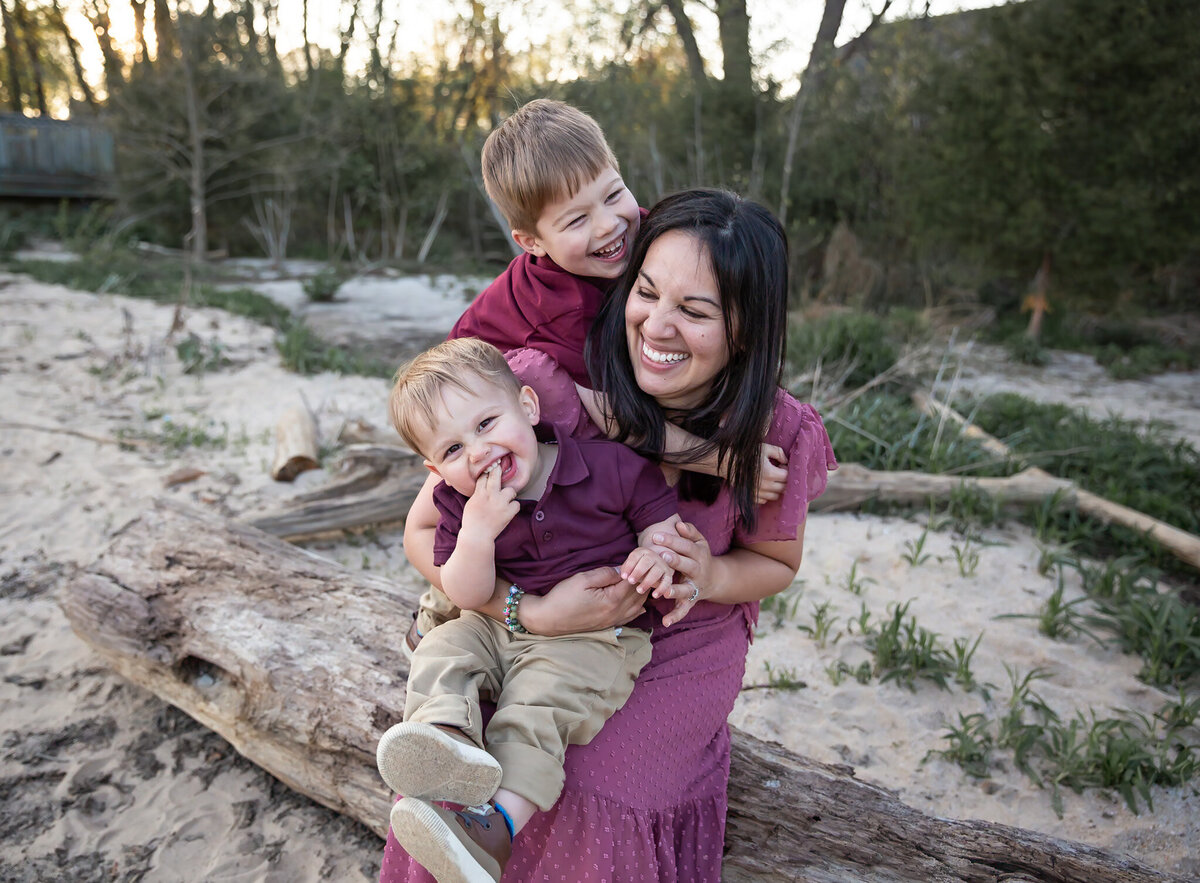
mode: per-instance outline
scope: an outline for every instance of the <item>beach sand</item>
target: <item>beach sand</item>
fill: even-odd
[[[318,415],[323,443],[332,446],[344,421],[358,419],[386,428],[386,380],[372,378],[292,375],[280,366],[269,328],[214,310],[188,310],[185,330],[167,342],[173,308],[113,295],[92,295],[0,273],[0,720],[0,880],[317,881],[375,879],[383,844],[365,828],[292,792],[234,752],[226,742],[158,698],[115,675],[72,633],[54,598],[63,580],[95,558],[115,531],[160,494],[234,518],[323,483],[325,471],[305,472],[291,485],[269,479],[275,421],[288,408],[305,402]],[[924,563],[912,566],[902,557],[926,530],[925,519],[842,514],[814,514],[807,524],[805,562],[784,600],[785,615],[764,612],[732,723],[818,760],[852,764],[858,777],[894,789],[905,802],[937,816],[984,819],[1016,825],[1126,853],[1163,870],[1200,878],[1200,801],[1192,787],[1153,790],[1154,810],[1135,815],[1114,792],[1065,793],[1062,819],[1052,809],[1050,795],[1006,763],[982,781],[928,752],[947,746],[942,736],[960,713],[997,712],[1008,697],[1009,667],[1047,670],[1036,690],[1064,719],[1093,708],[1102,717],[1121,707],[1149,714],[1172,697],[1137,680],[1138,661],[1083,637],[1049,641],[1029,619],[995,619],[1001,614],[1034,613],[1056,583],[1036,568],[1041,551],[1027,528],[1007,523],[971,541],[947,528],[927,532]],[[1180,374],[1141,383],[1105,381],[1091,361],[1064,356],[1035,382],[977,347],[966,359],[960,382],[980,390],[1013,388],[1093,409],[1173,420],[1176,431],[1196,444],[1200,433],[1200,374]],[[832,681],[827,670],[840,659],[852,668],[868,657],[862,635],[845,631],[864,604],[876,621],[904,601],[919,623],[947,642],[983,635],[973,661],[977,681],[993,684],[989,696],[919,681],[914,691],[895,683]],[[343,565],[415,584],[418,578],[404,560],[398,526],[305,545]],[[174,344],[189,334],[211,355],[214,341],[228,364],[215,372],[185,375]],[[836,621],[823,645],[802,629],[825,602]],[[804,687],[772,690],[767,683],[784,672]],[[974,572],[963,576],[957,560],[966,551],[979,555]],[[1081,592],[1068,573],[1067,598]],[[182,482],[180,469],[201,474]]]

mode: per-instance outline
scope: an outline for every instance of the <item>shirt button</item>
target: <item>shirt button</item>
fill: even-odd
[[[543,510],[538,510],[534,516],[536,521],[540,522],[544,520],[545,514]]]
[[[550,541],[553,535],[551,531],[545,531],[542,536],[543,541]]]

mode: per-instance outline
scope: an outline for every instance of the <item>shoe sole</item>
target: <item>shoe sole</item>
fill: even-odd
[[[406,798],[395,804],[391,812],[390,821],[393,834],[411,858],[432,874],[439,883],[496,883],[497,878],[489,873],[430,804],[410,798]]]
[[[500,785],[502,770],[499,763],[489,754],[476,746],[463,743],[430,724],[405,722],[391,727],[381,738],[377,747],[377,766],[384,781],[397,793],[407,797],[451,802],[466,806],[482,805],[493,797]]]

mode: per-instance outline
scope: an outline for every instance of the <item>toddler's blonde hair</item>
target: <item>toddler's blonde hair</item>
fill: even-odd
[[[397,371],[389,399],[389,414],[393,426],[407,445],[416,453],[427,456],[420,448],[418,438],[435,426],[442,403],[440,392],[449,386],[471,394],[478,394],[480,385],[491,386],[501,393],[517,396],[523,387],[497,347],[476,338],[469,337],[447,340],[420,354]]]

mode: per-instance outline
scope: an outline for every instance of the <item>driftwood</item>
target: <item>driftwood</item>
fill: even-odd
[[[1010,477],[996,478],[875,470],[848,462],[830,475],[827,491],[812,504],[815,511],[854,509],[871,499],[918,506],[930,499],[948,499],[961,488],[977,489],[1007,504],[1034,505],[1058,493],[1061,506],[1075,504],[1080,512],[1108,523],[1117,523],[1147,534],[1185,561],[1200,569],[1200,537],[1081,489],[1071,482],[1032,466]],[[246,522],[271,534],[289,539],[332,531],[354,529],[370,524],[402,521],[427,475],[420,459],[406,448],[383,444],[362,444],[347,446],[333,481],[311,492],[298,495],[276,510],[249,515]],[[999,456],[1012,456],[1009,448],[969,423],[963,432]]]
[[[1066,482],[1062,499],[1064,503],[1073,503],[1079,512],[1107,524],[1117,524],[1144,534],[1193,567],[1200,569],[1200,537],[1196,536],[1143,513],[1104,498]],[[1020,461],[1020,457],[1000,441],[946,405],[918,392],[913,397],[916,404],[929,415],[954,422],[962,427],[963,434],[980,442],[986,449],[999,456]],[[1036,467],[1024,469],[1021,475],[1048,481],[1062,481]]]
[[[383,834],[390,799],[373,766],[377,736],[401,715],[407,666],[398,644],[419,591],[413,586],[394,586],[368,574],[352,573],[256,530],[162,500],[121,530],[107,550],[64,588],[61,603],[75,631],[117,670],[220,733],[240,752],[295,789]],[[1093,883],[1180,880],[1123,856],[1007,826],[932,818],[906,806],[884,789],[856,780],[850,767],[819,764],[735,730],[725,873],[726,880],[899,881],[967,881],[1036,880]]]
[[[389,445],[364,444],[347,446],[335,467],[333,480],[310,492],[299,494],[278,508],[248,515],[247,523],[275,536],[291,539],[335,531],[359,528],[365,525],[403,521],[412,502],[429,474],[422,464],[422,460],[406,448]]]
[[[274,480],[291,482],[301,472],[319,467],[319,452],[315,420],[306,407],[294,407],[287,409],[277,422],[275,455],[270,474]]]

